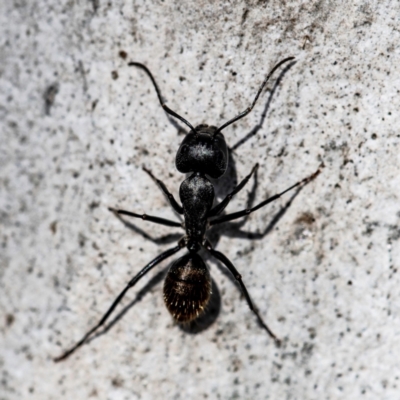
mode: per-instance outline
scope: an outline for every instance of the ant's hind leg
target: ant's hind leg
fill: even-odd
[[[254,306],[252,302],[249,294],[242,280],[241,276],[232,263],[224,254],[213,249],[207,241],[205,244],[206,249],[216,258],[224,264],[232,274],[239,284],[242,290],[250,309],[256,315],[257,319],[260,324],[267,332],[274,341],[279,345],[280,341],[263,320]]]
[[[143,268],[127,285],[114,301],[108,310],[97,324],[84,335],[82,339],[78,342],[71,348],[58,357],[54,358],[54,361],[57,362],[61,361],[67,358],[79,348],[86,343],[95,332],[104,324],[125,295],[127,291],[135,285],[139,280],[143,276],[159,263],[165,259],[171,256],[180,250],[184,245],[181,240],[177,246],[168,250],[164,252],[158,256]]]

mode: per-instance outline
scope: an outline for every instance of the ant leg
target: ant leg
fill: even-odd
[[[162,98],[161,93],[155,80],[149,69],[144,65],[140,63],[136,62],[130,62],[129,61],[128,66],[135,66],[140,68],[144,70],[151,80],[156,91],[160,104],[167,113],[182,121],[185,124],[193,131],[196,132],[195,128],[185,119],[172,110],[168,107],[165,104]]]
[[[237,219],[244,216],[248,215],[253,212],[263,207],[269,203],[277,199],[289,191],[301,185],[305,185],[306,184],[317,177],[321,171],[322,164],[319,169],[314,173],[308,177],[298,182],[282,192],[271,197],[265,200],[254,207],[250,209],[246,209],[241,211],[230,214],[225,215],[218,218],[210,222],[210,226]]]
[[[164,252],[158,256],[148,264],[132,279],[124,289],[118,296],[114,301],[108,310],[97,324],[85,334],[81,340],[75,344],[72,348],[68,350],[58,357],[54,358],[54,362],[58,362],[63,360],[70,356],[74,352],[80,347],[85,344],[92,334],[106,322],[108,318],[122,299],[128,290],[136,284],[138,280],[158,264],[165,259],[171,256],[180,250],[185,245],[181,240],[177,246],[168,250]]]
[[[253,168],[249,175],[248,175],[236,186],[234,190],[225,197],[225,199],[218,204],[213,208],[210,211],[207,216],[207,218],[219,215],[226,207],[229,203],[233,196],[239,192],[246,185],[250,178],[259,166],[258,162]]]
[[[280,341],[263,320],[254,306],[252,302],[249,294],[242,280],[242,277],[236,269],[230,260],[222,253],[213,249],[210,244],[211,243],[206,242],[205,244],[206,248],[211,254],[213,256],[223,263],[228,269],[232,274],[239,284],[242,290],[251,311],[256,315],[258,321],[261,325],[267,332],[274,341],[279,345]]]
[[[288,57],[276,64],[264,80],[259,89],[251,106],[227,122],[217,129],[214,133],[214,137],[220,132],[228,126],[244,117],[250,113],[254,107],[261,93],[267,82],[272,75],[280,66],[288,61],[294,60],[296,58],[294,57]]]
[[[146,214],[138,214],[131,212],[123,210],[111,208],[112,207],[108,207],[108,210],[115,213],[123,215],[125,215],[138,218],[159,224],[174,227],[182,227],[181,223],[162,218],[153,216],[150,216]]]
[[[176,212],[180,214],[183,214],[183,207],[178,204],[174,197],[168,190],[163,182],[155,177],[152,173],[151,171],[144,167],[143,168],[143,169],[160,187],[163,192],[167,197],[171,205]]]

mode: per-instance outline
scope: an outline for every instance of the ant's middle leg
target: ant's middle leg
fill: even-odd
[[[211,226],[236,219],[246,216],[255,211],[261,208],[282,196],[284,194],[297,187],[301,185],[305,185],[306,184],[317,177],[320,173],[323,166],[322,164],[318,169],[318,170],[308,177],[298,182],[282,192],[275,195],[263,201],[254,207],[230,214],[225,215],[218,218],[210,222],[210,226]]]
[[[258,168],[259,164],[257,162],[253,168],[250,173],[250,174],[245,177],[235,188],[232,192],[227,195],[222,201],[213,208],[210,211],[207,216],[207,218],[219,215],[227,206],[234,195],[235,195],[246,185],[250,178]]]
[[[148,214],[139,214],[127,211],[126,210],[116,209],[109,207],[108,206],[108,210],[117,214],[130,216],[133,217],[138,218],[162,225],[174,227],[182,227],[182,224],[178,222],[159,217],[147,215]]]

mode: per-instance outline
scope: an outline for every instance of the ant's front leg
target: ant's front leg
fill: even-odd
[[[163,192],[167,197],[171,205],[175,211],[179,214],[183,214],[183,207],[178,204],[174,197],[168,190],[163,182],[155,177],[152,173],[151,171],[144,167],[143,168],[143,169],[160,187]]]
[[[182,227],[182,223],[177,222],[173,221],[163,218],[149,215],[145,214],[139,214],[132,212],[120,209],[116,209],[109,207],[108,209],[113,212],[122,215],[126,215],[132,217],[138,218],[162,225],[174,227]],[[183,207],[179,205],[172,194],[168,190],[163,182],[156,178],[154,176],[151,171],[143,167],[143,169],[160,187],[163,192],[168,198],[171,205],[176,212],[183,215]]]
[[[207,216],[207,218],[219,215],[227,206],[234,195],[238,193],[246,185],[250,178],[258,168],[260,164],[256,163],[249,175],[244,178],[235,188],[232,192],[227,195],[224,200],[223,200],[213,208],[210,211]]]

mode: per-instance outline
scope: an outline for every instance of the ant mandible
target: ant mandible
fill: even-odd
[[[253,304],[240,274],[229,259],[222,253],[214,249],[206,238],[206,230],[212,226],[246,216],[270,203],[289,191],[312,180],[320,173],[320,169],[308,177],[296,183],[282,192],[266,199],[252,208],[220,216],[221,212],[226,208],[233,196],[243,188],[258,167],[257,163],[248,175],[218,204],[214,205],[214,188],[207,176],[217,180],[226,172],[228,164],[228,150],[222,130],[249,114],[255,105],[262,91],[272,74],[282,65],[295,58],[289,57],[277,63],[262,83],[251,106],[218,128],[202,124],[195,128],[186,120],[164,104],[158,86],[150,70],[143,64],[132,61],[128,64],[142,69],[152,81],[161,106],[167,113],[180,120],[190,128],[179,148],[176,157],[176,167],[179,172],[191,175],[182,182],[179,192],[182,207],[175,199],[163,183],[148,170],[143,168],[159,186],[168,199],[173,209],[179,214],[183,214],[184,220],[183,224],[168,219],[111,208],[109,210],[118,214],[138,218],[162,225],[183,228],[186,232],[185,236],[179,240],[178,245],[163,252],[150,262],[132,279],[118,296],[98,323],[84,335],[82,339],[60,356],[53,360],[57,362],[65,359],[85,343],[107,320],[127,292],[131,288],[146,274],[161,262],[186,247],[189,252],[173,262],[166,276],[163,290],[166,307],[177,322],[182,323],[193,321],[202,314],[210,299],[211,293],[211,277],[206,264],[198,253],[202,248],[207,250],[211,255],[227,267],[239,284],[247,302],[260,324],[275,341],[280,342],[260,316]]]

